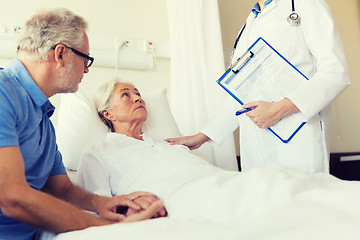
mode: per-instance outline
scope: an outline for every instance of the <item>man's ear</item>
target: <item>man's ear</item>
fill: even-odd
[[[59,63],[62,64],[63,64],[63,55],[66,49],[65,45],[61,44],[59,44],[55,47],[54,52],[54,60]]]

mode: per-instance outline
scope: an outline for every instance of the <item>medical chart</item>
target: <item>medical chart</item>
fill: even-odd
[[[248,50],[247,52],[232,65],[218,81],[223,88],[241,104],[260,100],[264,101],[273,102],[281,100],[298,87],[306,82],[307,78],[263,39],[259,38]],[[269,129],[281,140],[285,143],[291,140],[291,139],[304,124],[304,118],[303,113],[300,112],[290,115],[282,119]]]

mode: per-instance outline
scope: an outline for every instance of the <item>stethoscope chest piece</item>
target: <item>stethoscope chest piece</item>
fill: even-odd
[[[293,12],[292,12],[287,19],[287,21],[291,24],[289,25],[296,26],[300,23],[301,20],[297,13]]]

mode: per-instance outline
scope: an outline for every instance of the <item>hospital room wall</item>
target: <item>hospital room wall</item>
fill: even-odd
[[[166,0],[116,0],[92,1],[79,0],[75,1],[67,0],[34,0],[30,1],[22,0],[12,0],[1,6],[0,21],[12,22],[21,24],[38,10],[42,8],[65,7],[84,17],[89,23],[89,31],[104,34],[116,35],[122,39],[144,39],[169,41],[169,36]],[[358,124],[360,117],[360,112],[357,107],[360,101],[359,93],[360,89],[360,69],[358,65],[360,61],[360,5],[358,0],[347,0],[346,4],[336,0],[327,0],[332,11],[343,41],[349,64],[352,80],[352,84],[339,98],[333,105],[333,116],[331,152],[340,152],[360,151],[360,128]],[[255,0],[218,0],[225,57],[226,62],[240,27],[244,22]],[[118,74],[123,80],[134,82],[144,93],[160,87],[170,88],[170,58],[157,58],[157,67],[150,70],[137,70],[119,69]],[[103,82],[114,77],[115,73],[114,68],[94,67],[90,68],[90,73],[86,74],[80,86],[80,92],[85,92],[99,85]],[[0,58],[0,66],[6,65],[11,59]],[[56,97],[51,99],[57,106],[60,100]]]
[[[360,60],[360,0],[354,0],[340,1],[336,0],[326,0],[332,12],[342,40],[348,61],[352,83],[338,99],[332,105],[331,147],[330,152],[360,152],[360,112],[359,108],[360,100],[360,70],[359,66]],[[219,4],[220,17],[225,58],[226,62],[233,47],[234,42],[239,30],[244,23],[255,1],[243,0],[218,0]],[[238,141],[238,132],[235,133],[235,141]]]
[[[46,8],[54,8],[63,7],[69,9],[82,16],[88,21],[89,27],[89,33],[94,33],[97,35],[112,36],[116,36],[120,39],[127,39],[134,42],[141,40],[147,40],[169,42],[169,36],[166,3],[166,0],[110,0],[98,1],[92,0],[88,1],[82,0],[78,0],[74,1],[70,0],[33,0],[29,1],[25,0],[12,0],[7,2],[1,6],[0,23],[5,22],[13,22],[14,24],[23,25],[27,19],[41,9]],[[89,73],[85,75],[79,87],[79,91],[86,94],[91,94],[90,89],[95,89],[102,83],[116,76],[123,80],[132,82],[143,92],[148,92],[161,87],[169,89],[170,79],[170,57],[161,57],[157,59],[157,63],[151,70],[142,70],[118,69],[117,76],[114,68],[92,66]],[[56,96],[51,98],[51,100],[55,106],[58,106],[60,97]],[[12,60],[0,58],[0,66],[4,66]],[[137,52],[141,52],[142,48],[138,46]],[[52,119],[56,121],[56,112]],[[91,41],[90,39],[90,56],[91,54]]]

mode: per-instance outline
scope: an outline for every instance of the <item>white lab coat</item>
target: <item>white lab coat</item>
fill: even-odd
[[[330,120],[330,105],[343,91],[350,83],[348,69],[340,38],[329,9],[324,0],[295,0],[295,10],[301,18],[301,23],[297,26],[292,26],[286,21],[291,12],[291,0],[274,0],[256,17],[252,12],[247,19],[245,28],[236,48],[232,62],[239,58],[258,37],[262,37],[304,74],[308,77],[309,81],[287,97],[299,108],[307,122],[289,143],[284,144],[268,130],[259,128],[244,114],[238,117],[235,116],[235,112],[240,109],[240,105],[234,100],[229,98],[222,110],[218,113],[218,117],[214,119],[201,131],[212,139],[215,143],[220,144],[222,140],[240,125],[240,150],[242,169],[247,170],[260,166],[278,164],[310,172],[329,172],[329,142]]]

